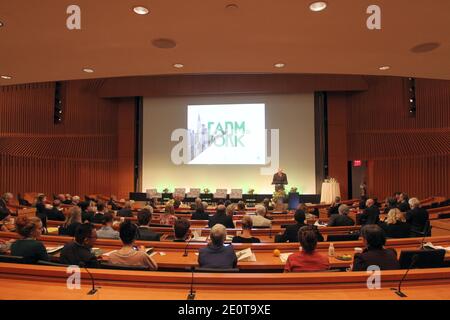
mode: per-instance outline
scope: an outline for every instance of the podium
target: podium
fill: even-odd
[[[330,181],[328,182],[324,182],[322,183],[321,194],[321,198],[320,202],[323,203],[332,203],[334,200],[336,196],[340,196],[340,187],[338,182],[334,181]]]

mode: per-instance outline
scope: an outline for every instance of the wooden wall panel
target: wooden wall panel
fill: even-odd
[[[118,163],[118,105],[120,101],[98,98],[97,91],[102,84],[102,80],[64,82],[62,87],[64,100],[64,119],[62,124],[53,125],[54,83],[47,83],[0,87],[0,192],[8,191],[15,192],[44,192],[49,194],[62,192],[76,194],[102,193],[106,194],[117,193],[119,183],[117,179]]]
[[[382,199],[396,191],[404,191],[414,196],[425,197],[432,195],[450,197],[450,81],[416,79],[416,88],[417,110],[415,118],[410,116],[407,98],[407,79],[395,77],[366,77],[370,89],[363,92],[349,93],[347,107],[348,147],[348,159],[362,159],[371,161],[371,168],[369,186],[369,192]]]

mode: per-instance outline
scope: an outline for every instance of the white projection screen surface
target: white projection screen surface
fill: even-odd
[[[270,175],[261,175],[261,168],[271,167],[266,157],[271,157],[271,148],[270,134],[266,134],[265,130],[279,129],[279,165],[288,176],[288,188],[296,186],[301,194],[316,194],[315,163],[314,109],[314,93],[289,95],[251,95],[153,98],[144,98],[143,104],[142,135],[142,191],[156,188],[160,192],[167,187],[171,192],[176,188],[202,188],[207,188],[212,192],[218,189],[243,189],[243,194],[253,188],[257,194],[273,194],[272,175],[278,168],[274,168]],[[187,149],[188,161],[179,165],[174,164],[171,159],[172,149],[178,145],[180,141],[171,141],[172,132],[177,129],[187,130]]]

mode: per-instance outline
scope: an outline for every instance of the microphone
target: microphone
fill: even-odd
[[[99,289],[95,287],[95,281],[92,275],[88,269],[85,263],[84,262],[80,262],[79,265],[85,269],[90,277],[91,280],[92,288],[87,294],[88,295],[94,295],[98,290]]]
[[[406,272],[400,281],[398,285],[398,288],[391,288],[391,290],[396,290],[395,292],[398,296],[403,298],[408,296],[401,291],[401,286],[407,275],[410,269],[412,269],[415,265],[419,259],[419,255],[417,254],[416,254],[412,257],[411,262]]]
[[[194,275],[195,267],[193,266],[191,266],[192,277],[191,280],[190,288],[190,292],[187,297],[187,300],[194,300],[195,298],[196,293],[193,289],[194,279]]]
[[[424,232],[424,236],[421,241],[421,245],[420,248],[423,249],[424,249],[424,245],[425,239],[426,238],[429,231],[430,225],[428,224],[426,224]]]
[[[187,257],[188,256],[188,252],[187,250],[190,243],[193,238],[193,236],[191,236],[186,245],[185,248],[183,255],[183,257]]]
[[[270,224],[269,229],[269,237],[271,240],[272,236],[272,224]]]

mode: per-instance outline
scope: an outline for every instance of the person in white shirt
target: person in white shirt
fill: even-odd
[[[258,205],[255,207],[256,215],[252,216],[253,227],[271,227],[271,220],[270,220],[265,217],[267,212],[265,207],[262,205]]]

